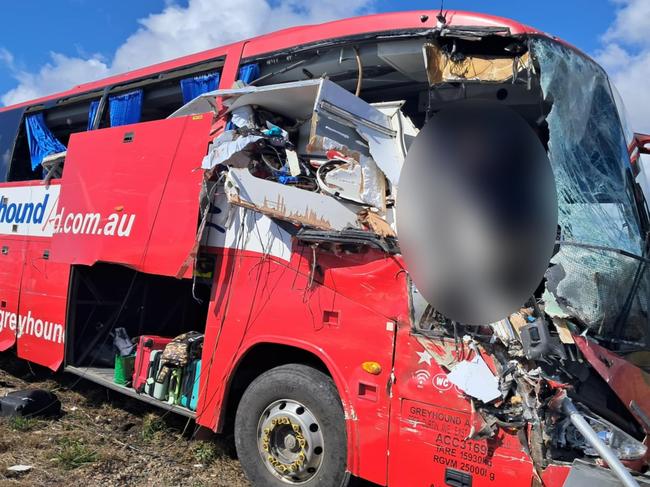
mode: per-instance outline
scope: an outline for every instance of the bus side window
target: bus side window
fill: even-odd
[[[14,148],[24,114],[25,108],[24,107],[11,110],[0,112],[0,182],[5,182],[8,178],[9,169],[14,152]]]
[[[35,170],[32,170],[30,153],[25,122],[25,117],[23,117],[19,126],[13,153],[11,158],[8,172],[7,181],[21,181],[42,179],[42,169],[39,165]]]
[[[65,155],[71,134],[88,130],[91,125],[89,121],[91,116],[90,109],[94,100],[87,99],[81,102],[52,107],[40,112],[26,113],[22,119],[18,128],[18,133],[8,173],[8,181],[20,181],[50,179],[56,179],[61,177]],[[28,123],[32,127],[33,135],[31,142],[36,147],[40,146],[40,150],[34,149],[41,155],[33,157],[30,153],[30,144],[28,140]]]

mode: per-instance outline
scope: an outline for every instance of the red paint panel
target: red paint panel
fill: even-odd
[[[511,448],[518,443],[508,435],[500,434],[497,438],[489,440],[470,440],[466,439],[470,431],[471,419],[468,413],[446,408],[436,404],[430,404],[403,399],[399,411],[393,411],[400,419],[391,423],[399,428],[398,434],[391,438],[391,461],[389,485],[397,487],[429,487],[433,485],[446,485],[445,476],[454,471],[472,477],[472,486],[480,487],[515,486],[530,487],[533,473],[532,461],[520,450]],[[409,464],[415,468],[403,468]]]
[[[257,37],[249,40],[243,54],[244,58],[289,48],[302,44],[308,44],[324,40],[330,40],[338,38],[387,31],[393,31],[407,29],[430,29],[436,25],[436,11],[408,11],[380,14],[346,19],[303,27],[298,27],[287,29]],[[538,31],[518,22],[505,18],[483,14],[449,10],[446,15],[448,24],[452,26],[508,27],[513,34],[518,34]],[[421,14],[428,14],[428,21],[421,22]]]
[[[391,411],[389,485],[396,487],[424,487],[449,485],[445,482],[446,475],[471,475],[473,487],[497,487],[502,485],[530,487],[533,476],[532,460],[524,453],[516,435],[500,430],[490,440],[467,440],[472,424],[471,403],[465,395],[447,380],[446,370],[438,363],[443,363],[456,348],[453,340],[433,339],[413,334],[409,326],[399,329],[396,342],[395,381]]]
[[[200,174],[191,174],[188,169],[199,167],[207,148],[209,122],[201,117],[184,117],[75,134],[71,136],[61,188],[57,219],[59,231],[53,237],[52,260],[70,264],[91,264],[101,261],[125,264],[139,270],[143,269],[147,247],[154,231],[157,240],[152,248],[147,267],[150,272],[175,274],[170,268],[185,259],[195,240],[199,187],[197,183]],[[169,264],[160,272],[153,267],[160,263],[160,247],[165,247]],[[168,199],[163,205],[164,213],[158,213],[164,193]]]
[[[648,374],[632,362],[636,357],[642,364],[645,358],[644,353],[630,354],[627,360],[602,347],[592,340],[579,336],[574,336],[575,343],[590,364],[609,385],[633,415],[638,414],[629,406],[633,400],[646,416],[650,416],[650,394],[648,394]],[[642,418],[638,418],[647,435],[650,432]],[[646,457],[650,458],[650,451]]]
[[[203,157],[206,153],[209,133],[213,116],[206,114],[188,117],[186,127],[180,140],[151,235],[142,270],[151,273],[174,276],[186,259],[195,239],[198,227],[199,209],[199,196],[203,175],[200,165]]]
[[[309,275],[283,262],[257,254],[226,252],[218,256],[214,292],[207,321],[203,355],[204,371],[201,375],[200,396],[197,411],[199,424],[218,429],[226,389],[236,366],[249,350],[262,343],[275,343],[304,349],[319,357],[328,369],[338,389],[346,415],[348,430],[348,465],[353,473],[381,485],[386,483],[389,410],[388,384],[390,379],[394,333],[385,316],[362,305],[373,289],[357,288],[358,303],[316,282],[310,286]],[[395,291],[405,285],[403,273],[395,279],[400,267],[394,264],[389,274],[394,277],[386,284]],[[364,361],[377,361],[383,370],[376,377],[362,370]],[[323,322],[324,315],[333,311],[339,313],[336,327]],[[367,271],[382,269],[387,260],[383,256],[374,263],[368,262]],[[340,261],[338,265],[342,273],[346,262]],[[348,270],[352,271],[355,262],[348,261]]]
[[[342,295],[397,322],[409,323],[407,285],[403,284],[404,274],[401,270],[403,265],[399,256],[387,257],[385,253],[369,247],[358,253],[338,254],[320,249],[315,250],[305,245],[295,245],[291,263],[306,275],[310,275],[315,259],[319,272],[314,276],[314,280]]]
[[[541,476],[543,485],[547,487],[559,487],[563,486],[570,472],[571,466],[569,465],[549,465],[543,472]],[[593,487],[598,487],[594,485]]]
[[[51,239],[33,239],[28,245],[23,276],[18,319],[18,331],[17,348],[18,356],[56,371],[62,363],[64,358],[64,349],[66,306],[70,265],[62,263],[52,262],[48,255],[51,245]]]
[[[18,312],[20,285],[23,271],[27,242],[21,238],[3,236],[0,241],[0,351],[5,351],[14,345],[16,337],[17,314]]]

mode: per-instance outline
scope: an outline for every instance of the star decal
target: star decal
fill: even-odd
[[[419,359],[418,364],[425,363],[430,366],[431,364],[431,359],[433,358],[430,353],[426,350],[422,351],[424,352],[416,352],[416,353],[419,357]]]

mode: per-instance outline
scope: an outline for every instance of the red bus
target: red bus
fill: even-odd
[[[233,431],[239,458],[253,485],[345,486],[353,475],[381,485],[404,486],[584,485],[587,478],[599,485],[643,484],[650,419],[646,352],[648,348],[647,206],[635,178],[643,139],[628,130],[619,98],[602,68],[569,44],[512,20],[463,12],[405,12],[375,15],[283,30],[75,87],[65,92],[0,109],[0,351],[15,348],[18,357],[56,370],[60,368],[143,401],[195,419],[197,424],[218,432]],[[426,121],[447,105],[465,99],[478,99],[510,108],[530,124],[547,152],[556,178],[560,240],[544,282],[523,308],[494,324],[475,328],[450,321],[426,302],[405,270],[395,233],[396,181],[408,148]],[[155,397],[146,387],[161,383],[155,367],[137,380],[156,352],[176,336],[181,354],[190,351],[188,332],[201,337],[200,370],[193,373],[197,405],[178,400],[181,370],[168,360],[167,392]],[[115,383],[115,329],[137,340],[133,384]],[[474,382],[457,367],[473,366]],[[174,357],[187,368],[189,357]]]

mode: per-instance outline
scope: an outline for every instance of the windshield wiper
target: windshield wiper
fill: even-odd
[[[644,256],[640,256],[631,252],[622,249],[601,245],[578,242],[563,240],[556,240],[556,245],[561,245],[577,247],[592,250],[599,250],[611,252],[640,261],[647,264],[650,264],[650,258]],[[647,252],[644,252],[644,255],[647,255]]]

